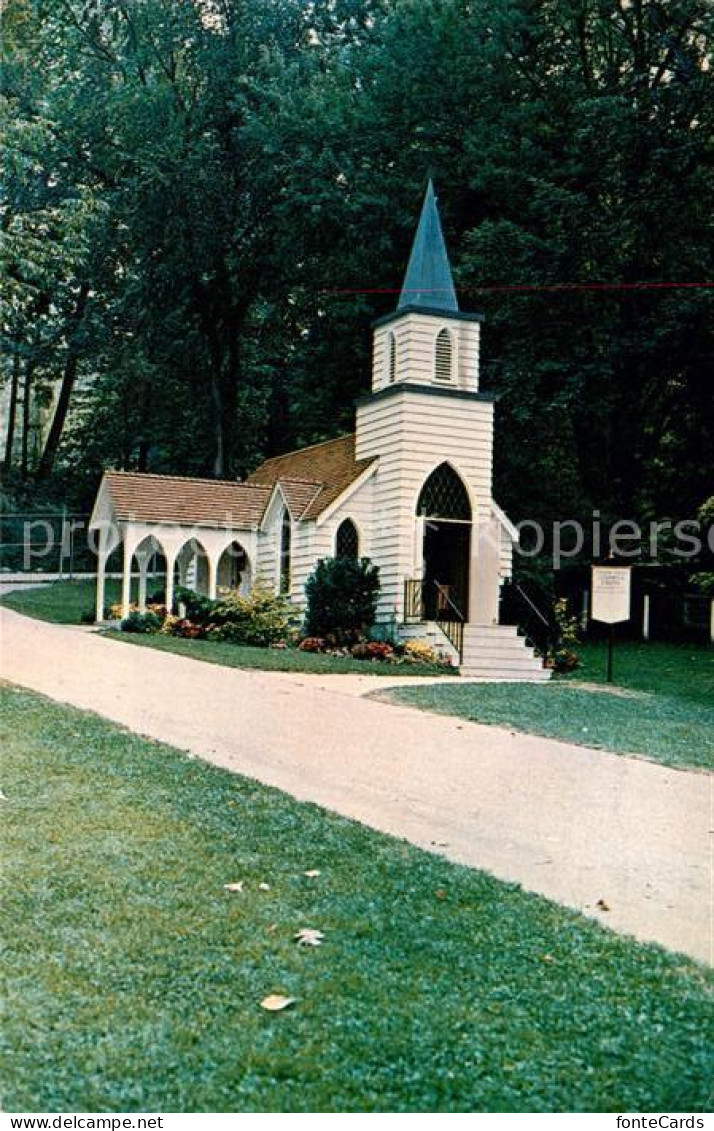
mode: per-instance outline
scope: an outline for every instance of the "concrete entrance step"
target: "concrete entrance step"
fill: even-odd
[[[541,668],[529,671],[513,671],[507,672],[491,667],[482,667],[462,666],[459,673],[464,680],[477,680],[481,682],[506,683],[522,682],[531,683],[541,683],[548,682],[550,678],[550,670]]]
[[[515,625],[465,625],[463,658],[460,670],[465,678],[487,679],[497,681],[521,681],[544,682],[550,679],[551,672],[543,666],[542,660],[519,633]]]

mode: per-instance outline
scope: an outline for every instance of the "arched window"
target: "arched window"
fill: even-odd
[[[417,505],[417,514],[432,518],[453,519],[471,521],[471,508],[467,491],[460,477],[448,463],[442,463],[431,474],[426,481],[420,493]]]
[[[286,508],[283,512],[280,541],[280,559],[279,592],[285,594],[290,591],[291,570],[291,524],[289,512]]]
[[[397,363],[396,348],[396,342],[395,335],[391,331],[388,335],[387,347],[388,361],[388,378],[390,383],[394,382],[396,378]]]
[[[359,538],[357,529],[354,523],[351,519],[347,518],[339,526],[336,534],[335,549],[335,556],[339,558],[357,558],[359,549]]]
[[[452,379],[452,343],[451,336],[448,330],[442,329],[437,335],[435,347],[435,360],[434,375],[437,380],[447,381]]]

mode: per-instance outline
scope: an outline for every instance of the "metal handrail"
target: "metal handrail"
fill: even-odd
[[[459,661],[460,665],[463,661],[464,631],[464,621],[447,621],[437,620],[436,623],[439,628],[444,634],[458,653]]]
[[[460,665],[463,661],[464,625],[465,621],[464,615],[451,598],[446,587],[434,579],[433,582],[440,596],[445,599],[447,603],[456,615],[456,620],[447,620],[446,618],[437,616],[436,623],[458,653]]]
[[[514,587],[536,615],[539,618],[549,631],[552,629],[552,625],[527,594],[517,582],[511,582],[512,586]]]
[[[449,595],[447,587],[435,580],[434,579],[433,583],[438,591],[446,600],[457,616],[457,620],[461,622],[465,620],[464,614],[457,607]]]
[[[458,654],[460,664],[463,660],[464,634],[465,616],[450,597],[447,588],[433,578],[432,583],[440,595],[446,602],[455,615],[455,619],[447,619],[437,614],[434,621],[450,642]],[[404,614],[405,620],[417,617],[423,622],[425,618],[425,591],[427,583],[420,579],[406,579],[404,585]]]
[[[518,595],[531,612],[543,626],[543,632],[537,633],[534,625],[532,632],[526,627],[520,627],[527,640],[536,650],[546,657],[557,637],[557,627],[538,607],[521,586],[511,579],[510,586]]]

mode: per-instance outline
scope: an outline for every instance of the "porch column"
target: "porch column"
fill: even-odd
[[[122,620],[129,616],[131,598],[131,569],[133,554],[133,549],[132,544],[129,539],[128,532],[125,532],[123,551],[122,595],[121,605],[122,607]]]
[[[424,541],[425,519],[423,515],[417,515],[415,521],[414,568],[413,576],[415,579],[423,577],[424,561]]]
[[[174,596],[174,572],[176,560],[176,551],[171,552],[167,550],[165,554],[166,569],[165,603],[168,614],[173,612]]]
[[[500,523],[488,513],[479,517],[472,531],[476,542],[476,552],[471,559],[470,582],[469,621],[478,624],[498,624],[499,610],[500,578]]]
[[[217,583],[218,561],[213,555],[207,554],[206,560],[208,596],[210,600],[215,600],[217,592]]]
[[[151,555],[144,553],[136,554],[139,568],[139,577],[138,600],[139,611],[142,613],[146,612],[147,590],[147,581],[148,569]]]
[[[109,556],[107,552],[103,535],[98,553],[97,564],[96,595],[95,621],[100,624],[104,619],[105,593],[105,579],[106,563]]]

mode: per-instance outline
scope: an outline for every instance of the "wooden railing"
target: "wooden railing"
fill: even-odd
[[[407,579],[404,584],[404,618],[405,622],[423,622],[425,618],[424,593],[424,584],[421,579]]]
[[[463,660],[464,630],[465,618],[449,595],[447,588],[436,581],[433,582],[437,590],[437,615],[436,624],[447,637],[458,654],[460,664]]]
[[[452,599],[446,586],[434,580],[426,583],[420,579],[409,579],[405,581],[404,594],[404,622],[423,622],[427,619],[426,614],[428,597],[435,596],[435,622],[457,652],[460,664],[463,659],[464,633],[465,618]]]

